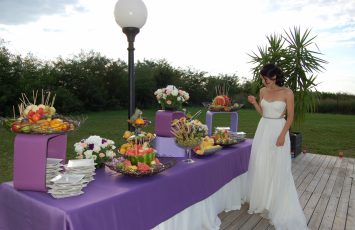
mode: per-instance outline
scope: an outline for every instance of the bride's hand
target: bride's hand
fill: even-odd
[[[276,146],[281,147],[279,146],[283,146],[285,141],[285,137],[283,136],[279,136],[276,142]]]
[[[253,96],[248,96],[248,102],[254,105],[255,104],[257,103],[256,98]]]

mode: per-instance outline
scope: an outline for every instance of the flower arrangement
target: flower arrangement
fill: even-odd
[[[176,141],[177,144],[184,147],[193,147],[200,144],[202,140],[203,137],[207,136],[208,132],[208,128],[207,126],[196,119],[189,119],[185,117],[181,117],[180,119],[175,119],[172,123],[172,133],[175,137]]]
[[[109,161],[113,159],[116,155],[114,151],[116,148],[114,141],[94,135],[82,140],[81,141],[74,144],[75,151],[78,159],[94,159],[95,163],[97,163],[97,167],[102,167],[106,161]]]
[[[154,95],[155,95],[158,102],[161,106],[163,110],[181,110],[182,108],[182,104],[187,102],[189,99],[189,95],[186,91],[179,89],[173,85],[169,85],[165,88],[162,88],[155,91]]]

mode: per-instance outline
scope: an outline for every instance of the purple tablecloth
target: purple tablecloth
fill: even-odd
[[[60,230],[67,229],[83,230],[98,229],[102,230],[109,229],[147,229],[152,228],[190,206],[208,197],[234,178],[247,171],[252,141],[248,140],[243,143],[225,148],[214,155],[199,159],[193,164],[182,163],[179,157],[175,166],[155,176],[143,178],[134,178],[117,174],[111,175],[109,171],[102,169],[97,170],[95,178],[84,190],[84,194],[80,196],[62,199],[55,199],[46,193],[15,190],[11,182],[0,184],[0,229],[34,229],[39,230],[43,229]]]

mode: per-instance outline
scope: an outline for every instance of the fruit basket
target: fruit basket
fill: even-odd
[[[231,98],[227,95],[228,93],[228,89],[225,87],[216,86],[216,92],[217,96],[212,100],[212,103],[207,103],[206,105],[208,110],[214,112],[233,112],[238,110],[243,107],[243,104],[235,103],[232,102]]]
[[[219,145],[222,146],[228,146],[236,144],[240,142],[235,135],[232,134],[234,133],[226,129],[216,129],[216,130],[213,136],[211,137],[214,139],[214,143]]]
[[[122,165],[124,161],[123,159],[118,158],[116,159],[115,159],[111,162],[107,162],[106,165],[110,170],[129,176],[134,177],[142,177],[151,176],[157,174],[158,174],[172,167],[176,164],[176,160],[171,158],[161,158],[161,162],[157,164],[152,165],[149,169],[150,170],[139,171],[141,170],[133,170],[129,168],[125,167],[122,166]]]
[[[67,116],[63,116],[56,113],[56,109],[53,105],[55,100],[55,94],[50,103],[50,91],[45,95],[42,90],[42,99],[41,103],[37,104],[36,102],[37,94],[33,93],[33,101],[29,101],[26,95],[22,94],[21,102],[18,106],[19,110],[19,115],[17,118],[14,110],[14,118],[2,118],[0,119],[3,126],[7,129],[15,133],[36,134],[48,134],[63,133],[75,130],[87,119],[83,117],[79,118],[75,118]]]

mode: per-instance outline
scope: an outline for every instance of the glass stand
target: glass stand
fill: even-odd
[[[183,162],[188,163],[192,163],[196,162],[192,159],[192,154],[191,152],[192,148],[190,147],[186,147],[185,150],[186,155],[187,159],[184,159]]]

